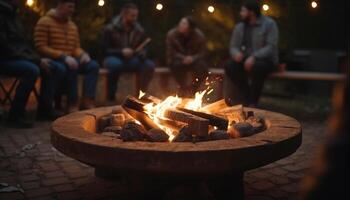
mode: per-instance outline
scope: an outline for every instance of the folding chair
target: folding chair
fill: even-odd
[[[12,93],[15,91],[17,84],[18,86],[19,80],[18,78],[14,78],[14,80],[11,84],[8,90],[2,82],[1,83],[1,79],[2,77],[7,78],[9,77],[5,76],[0,76],[0,88],[2,92],[4,95],[3,99],[0,99],[0,102],[3,106],[7,104],[7,103],[12,104],[13,100],[12,97]],[[35,96],[38,102],[39,98],[39,94],[36,88],[34,87],[33,91]]]
[[[19,81],[19,79],[15,78],[15,79],[11,84],[10,88],[7,90],[5,86],[1,81],[1,78],[0,81],[0,88],[4,95],[3,99],[1,99],[1,103],[2,105],[6,105],[6,103],[12,104],[12,100],[11,96],[17,85]]]

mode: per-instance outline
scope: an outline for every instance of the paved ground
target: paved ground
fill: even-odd
[[[0,193],[0,199],[60,199],[64,200],[73,199],[125,199],[127,196],[127,189],[122,182],[110,182],[95,177],[93,168],[90,167],[69,158],[56,151],[50,144],[50,123],[37,123],[34,129],[26,130],[19,130],[0,127],[0,183],[6,183],[10,185],[23,188],[24,192]],[[325,122],[321,121],[315,122],[309,122],[305,121],[303,123],[303,130],[304,134],[302,147],[296,153],[289,157],[267,166],[246,173],[245,177],[246,199],[296,199],[299,189],[299,184],[305,173],[309,168],[316,146],[321,142],[325,132]]]

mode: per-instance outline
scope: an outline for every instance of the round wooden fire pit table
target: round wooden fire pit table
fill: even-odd
[[[66,155],[94,167],[97,175],[105,176],[117,174],[132,180],[150,180],[154,188],[158,181],[158,189],[170,183],[205,183],[216,199],[224,199],[233,198],[244,199],[243,182],[243,176],[245,171],[261,167],[286,157],[295,152],[301,144],[302,138],[302,131],[300,123],[294,119],[285,115],[268,111],[248,108],[244,109],[254,111],[256,116],[264,117],[267,126],[266,130],[252,136],[244,138],[193,143],[188,142],[178,143],[124,142],[118,139],[97,134],[97,122],[101,117],[111,113],[111,110],[116,108],[122,110],[120,106],[100,108],[74,113],[58,119],[52,125],[51,141],[54,147]],[[159,191],[155,194],[160,195]]]

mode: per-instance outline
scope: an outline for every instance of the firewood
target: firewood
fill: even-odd
[[[147,131],[142,125],[138,124],[135,122],[130,122],[126,123],[123,127],[123,130],[131,130],[131,131],[139,133],[141,135],[145,135]]]
[[[98,121],[98,131],[100,132],[104,130],[104,128],[110,126],[110,123],[111,115],[105,115],[107,116],[102,116]]]
[[[146,95],[142,96],[140,100],[146,103],[153,103],[157,104],[161,102],[161,101],[160,99],[149,94],[144,94]]]
[[[112,126],[123,126],[125,122],[125,118],[124,114],[113,114],[111,115],[110,124]]]
[[[146,113],[137,111],[132,109],[125,108],[125,109],[133,118],[141,123],[146,129],[147,130],[154,128],[159,129],[159,126],[151,119],[149,117]]]
[[[122,131],[121,129],[120,135],[123,141],[140,141],[144,140],[147,131],[146,130],[143,126],[134,122],[129,122],[124,125]]]
[[[213,126],[215,126],[219,129],[223,130],[227,130],[228,126],[228,120],[224,118],[210,114],[209,114],[202,112],[195,111],[183,108],[178,108],[178,110],[194,115],[205,119],[209,120],[209,124]]]
[[[124,141],[126,142],[129,141],[143,141],[144,139],[143,135],[138,134],[140,133],[135,132],[131,131],[133,130],[123,129],[120,134],[120,138]]]
[[[209,141],[210,139],[209,135],[202,136],[194,135],[193,136],[193,140],[192,141],[193,143],[202,142]]]
[[[145,48],[147,44],[148,44],[153,40],[150,38],[146,38],[145,41],[144,41],[137,47],[136,48],[134,51],[135,53],[139,53],[141,51]]]
[[[143,106],[147,105],[148,103],[155,102],[159,102],[161,101],[157,98],[149,95],[145,95],[145,96],[141,98],[141,100],[135,98],[130,96],[125,100],[123,105],[122,106],[127,113],[144,125],[147,130],[154,129],[160,129],[160,128],[144,111]],[[178,131],[188,123],[185,123],[173,120],[165,119],[159,119],[162,125],[174,130],[174,131]]]
[[[163,130],[159,129],[149,129],[151,130],[147,131],[146,135],[146,139],[151,142],[165,142],[169,140],[169,135],[166,134]]]
[[[200,109],[201,112],[211,113],[215,113],[219,111],[228,107],[225,101],[225,99],[222,99],[222,100],[215,102],[211,104],[205,106]]]
[[[263,119],[259,117],[249,117],[246,121],[246,122],[251,124],[253,127],[255,133],[261,132],[265,130],[266,128],[266,127],[265,123]]]
[[[190,130],[188,125],[184,127],[183,127],[175,137],[173,141],[176,142],[192,142],[193,138],[193,137],[189,130]]]
[[[227,131],[223,130],[215,130],[211,132],[210,133],[209,135],[211,140],[225,140],[230,139],[230,136]]]
[[[175,131],[179,131],[181,129],[188,124],[182,122],[166,119],[158,119],[160,123],[164,126],[169,128]]]
[[[183,122],[188,124],[189,133],[193,135],[204,136],[208,135],[209,127],[209,120],[199,117],[195,116],[191,114],[174,109],[167,109],[164,114],[164,117],[169,118],[167,119]]]
[[[112,109],[112,113],[110,114],[118,114],[123,113],[123,108],[118,106],[119,107],[115,107]]]
[[[239,122],[244,122],[246,120],[246,116],[244,111],[244,107],[241,105],[236,105],[238,106],[234,106],[223,109],[216,113],[214,114],[217,115],[222,115],[226,116],[226,117],[231,123],[232,121]]]
[[[141,101],[141,100],[134,98],[136,97],[128,96],[124,101],[122,105],[122,107],[125,109],[126,108],[135,110],[139,112],[143,112],[144,111],[144,107],[147,103]],[[128,111],[128,110],[126,111],[130,114]]]
[[[140,123],[144,125],[147,130],[152,129],[152,128],[159,129],[159,127],[154,123],[152,119],[150,119],[148,115],[144,112],[144,110],[143,106],[147,105],[146,104],[133,97],[127,97],[122,106],[125,111],[135,119],[139,121]]]
[[[242,123],[237,123],[232,126],[228,131],[231,137],[236,138],[244,137],[248,137],[254,134],[254,129],[252,125],[248,123],[244,122]]]

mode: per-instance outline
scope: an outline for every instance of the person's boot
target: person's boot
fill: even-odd
[[[81,103],[80,108],[81,110],[85,110],[92,109],[96,107],[95,105],[95,101],[93,99],[89,98],[83,98]]]

